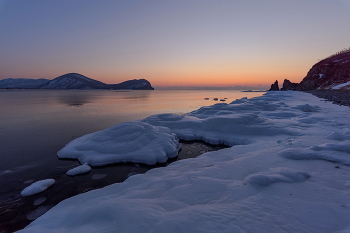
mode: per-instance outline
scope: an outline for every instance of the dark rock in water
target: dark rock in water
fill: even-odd
[[[296,89],[301,91],[312,90],[325,90],[329,89],[342,90],[350,90],[350,48],[339,52],[315,64],[310,70],[305,78],[301,82]]]
[[[271,85],[271,89],[270,87],[269,91],[279,91],[278,81],[277,80]]]
[[[293,83],[291,82],[287,79],[285,79],[283,83],[283,85],[281,89],[281,91],[292,90],[296,90],[299,84],[297,83]]]

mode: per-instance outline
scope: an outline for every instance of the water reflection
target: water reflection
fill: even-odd
[[[120,99],[134,100],[138,99],[138,100],[142,99],[146,99],[149,98],[152,91],[144,90],[146,91],[141,90],[143,91],[114,91],[117,92],[123,92],[121,96],[120,95]],[[129,93],[124,93],[127,92]]]
[[[58,95],[57,98],[59,102],[64,104],[68,106],[79,107],[80,107],[95,100],[96,98],[96,96],[83,92],[75,91],[73,92],[68,92],[61,95]]]

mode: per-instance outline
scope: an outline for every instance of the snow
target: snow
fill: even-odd
[[[40,193],[44,191],[56,182],[55,181],[54,179],[44,179],[46,180],[41,180],[34,183],[27,187],[21,192],[21,196],[24,197],[30,196],[33,195]]]
[[[211,143],[224,143],[233,147],[211,152],[207,152],[196,158],[177,161],[165,167],[150,170],[144,174],[132,175],[124,182],[112,185],[75,196],[63,201],[37,219],[21,232],[171,232],[189,232],[193,233],[222,232],[328,232],[350,232],[350,157],[349,108],[325,102],[307,93],[287,91],[283,92],[269,92],[258,98],[235,100],[231,104],[220,103],[207,107],[203,107],[186,115],[160,114],[152,116],[136,123],[147,123],[153,127],[167,127],[181,139],[202,140]],[[166,145],[170,137],[164,137],[162,142]],[[126,135],[124,143],[134,139]]]
[[[77,159],[83,164],[87,164],[93,166],[99,166],[122,162],[146,163],[150,165],[158,163],[164,163],[170,158],[176,157],[180,147],[177,136],[169,130],[171,129],[163,127],[155,126],[142,122],[136,121],[134,122],[127,122],[118,124],[107,129],[86,135],[76,139],[67,144],[64,148],[60,150],[57,154],[59,158],[70,159]]]
[[[285,182],[289,183],[298,182],[302,182],[311,177],[309,173],[301,171],[299,171],[287,168],[275,168],[268,172],[257,173],[249,176],[245,180],[250,184],[260,186],[267,186],[274,183],[279,182]]]
[[[91,167],[89,165],[85,164],[79,166],[69,170],[70,171],[67,171],[66,175],[71,176],[73,176],[81,174],[87,173],[91,171]]]
[[[337,90],[343,87],[350,85],[350,81],[348,81],[348,82],[334,86],[332,88],[333,90]]]

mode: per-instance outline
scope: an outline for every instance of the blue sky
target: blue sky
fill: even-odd
[[[107,83],[116,83],[135,78],[146,78],[155,86],[210,86],[263,85],[286,78],[298,83],[316,61],[350,46],[350,0],[264,0],[186,0],[150,0],[138,1],[134,0],[122,1],[102,0],[98,1],[86,0],[0,0],[0,79],[11,78],[45,78],[52,79],[65,73],[76,72]]]

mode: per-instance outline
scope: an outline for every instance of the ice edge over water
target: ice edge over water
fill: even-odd
[[[306,92],[286,92],[270,92],[262,96],[251,99],[240,99],[229,104],[221,103],[202,108],[182,116],[167,114],[154,115],[136,123],[137,127],[147,124],[151,127],[161,127],[176,133],[180,139],[201,139],[211,143],[224,143],[233,147],[218,151],[206,153],[196,158],[175,162],[164,168],[152,169],[143,175],[131,176],[124,182],[82,194],[63,201],[19,232],[116,232],[169,232],[350,232],[350,174],[349,159],[350,155],[349,144],[350,108],[326,103]],[[75,144],[80,150],[102,150],[88,143],[86,147]],[[164,144],[173,139],[169,136],[163,139]],[[86,140],[92,140],[90,135]],[[125,132],[131,131],[126,127]]]
[[[155,126],[139,121],[135,121],[133,122],[124,122],[103,130],[83,136],[72,141],[57,153],[59,158],[68,159],[77,159],[83,164],[94,166],[101,166],[115,163],[126,162],[143,163],[151,165],[158,163],[164,163],[170,158],[176,157],[180,147],[177,136],[168,128]],[[70,172],[75,174],[78,170],[75,170]]]

